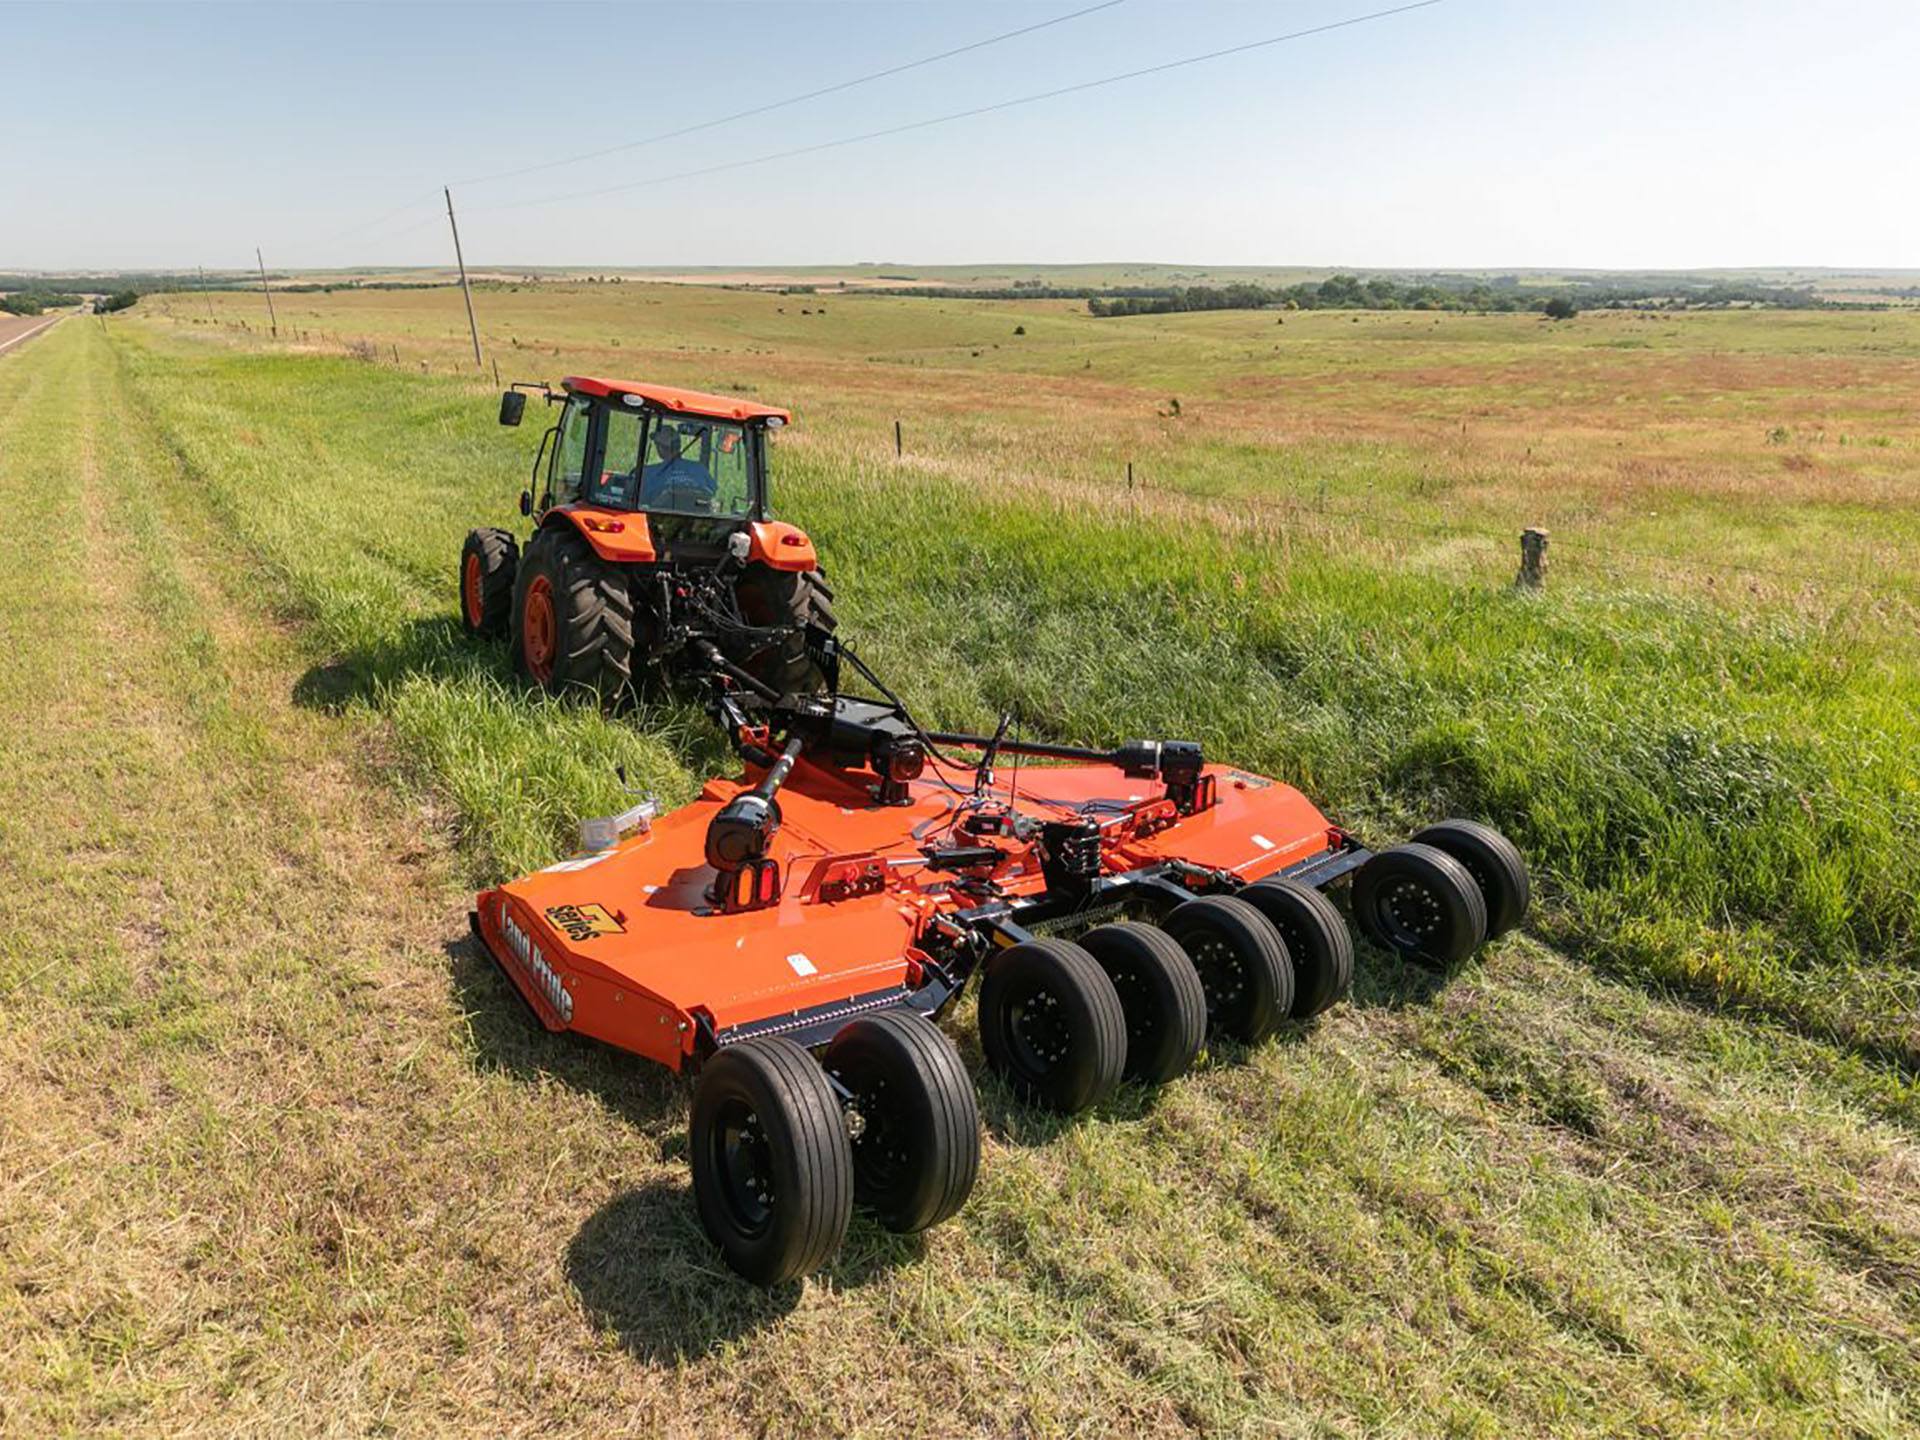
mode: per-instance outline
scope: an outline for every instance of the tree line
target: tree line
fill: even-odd
[[[1302,310],[1398,310],[1494,313],[1535,312],[1557,319],[1570,318],[1582,309],[1676,310],[1710,308],[1755,307],[1798,310],[1884,307],[1833,302],[1819,297],[1811,287],[1793,288],[1734,282],[1663,278],[1639,283],[1578,283],[1549,287],[1524,285],[1512,280],[1404,281],[1388,277],[1337,274],[1324,281],[1272,287],[1243,283],[1220,286],[1169,287],[1149,294],[1089,294],[1088,311],[1098,317],[1218,310],[1271,309]]]

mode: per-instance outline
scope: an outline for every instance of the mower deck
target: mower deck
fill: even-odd
[[[703,853],[707,827],[722,807],[763,778],[757,767],[736,780],[710,780],[699,798],[606,851],[575,857],[480,895],[474,923],[487,948],[547,1029],[583,1033],[679,1069],[743,1033],[790,1033],[840,1023],[858,1013],[895,1004],[936,1011],[956,988],[937,964],[937,916],[994,910],[999,930],[1014,934],[1019,917],[1058,907],[1035,839],[962,833],[972,816],[1020,816],[1030,823],[1091,820],[1100,826],[1100,886],[1163,885],[1170,865],[1248,882],[1289,871],[1328,881],[1365,858],[1299,790],[1225,766],[1207,766],[1216,798],[1212,807],[1183,817],[1149,782],[1130,780],[1109,765],[1031,765],[974,799],[931,776],[908,783],[905,804],[876,804],[871,782],[801,759],[779,793],[784,818],[769,853],[783,879],[780,898],[766,907],[729,911],[713,899],[717,875]]]

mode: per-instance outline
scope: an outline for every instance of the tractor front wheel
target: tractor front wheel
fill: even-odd
[[[835,1036],[823,1056],[823,1067],[849,1092],[855,1196],[890,1231],[905,1234],[926,1230],[957,1213],[970,1193],[978,1171],[980,1149],[978,1108],[972,1083],[950,1039],[930,1021],[912,1013],[884,1011],[852,1022]]]
[[[828,1262],[842,1245],[850,1217],[854,1191],[853,1164],[843,1113],[826,1075],[804,1050],[786,1038],[768,1037],[724,1048],[707,1063],[694,1096],[690,1128],[690,1159],[695,1199],[702,1223],[732,1269],[758,1285],[773,1286],[813,1272]]]
[[[1127,1055],[1126,1017],[1112,982],[1093,957],[1081,946],[1056,939],[1039,939],[1015,945],[990,959],[980,993],[978,1015],[983,1049],[988,1063],[1024,1098],[1065,1114],[1078,1113],[1108,1096],[1120,1082]]]
[[[460,590],[462,624],[470,636],[496,638],[507,634],[511,621],[518,557],[517,543],[509,532],[495,528],[478,528],[469,532],[462,550]]]
[[[600,559],[576,530],[558,527],[537,533],[520,559],[514,592],[513,650],[516,669],[524,678],[551,692],[582,688],[595,694],[607,705],[615,704],[631,687],[634,644],[634,609],[625,569]]]

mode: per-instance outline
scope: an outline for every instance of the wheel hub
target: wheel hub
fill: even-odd
[[[557,625],[550,581],[544,574],[533,578],[527,589],[522,618],[522,643],[528,669],[535,679],[544,685],[551,680],[557,644]]]

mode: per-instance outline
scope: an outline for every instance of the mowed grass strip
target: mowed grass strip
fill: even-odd
[[[40,560],[0,579],[16,660],[0,716],[30,762],[0,773],[0,814],[31,879],[3,914],[5,1206],[0,1239],[0,1420],[22,1434],[74,1429],[963,1433],[1900,1433],[1916,1424],[1917,1167],[1899,1080],[1855,1050],[1660,998],[1519,939],[1447,986],[1367,954],[1356,1002],[1314,1029],[1071,1125],[1029,1113],[987,1082],[988,1155],[972,1205],[925,1242],[891,1239],[864,1221],[823,1280],[765,1297],[728,1279],[699,1235],[684,1186],[681,1086],[614,1054],[531,1031],[494,975],[459,942],[467,878],[551,853],[619,758],[683,787],[713,758],[698,721],[675,709],[624,722],[531,700],[504,682],[499,656],[452,639],[446,565],[422,529],[506,510],[517,478],[460,389],[301,360],[187,360],[66,326],[43,374],[0,373],[0,500]],[[1213,685],[1179,705],[1225,702],[1216,749],[1289,743],[1317,787],[1364,786],[1365,742],[1288,723],[1287,689],[1234,699],[1245,634],[1227,624],[1229,594],[1274,604],[1258,570],[1231,577],[1239,542],[1190,539],[1156,571],[1126,529],[1014,508],[1006,537],[1063,566],[1091,539],[1113,541],[1115,564],[1077,563],[1087,593],[999,556],[963,493],[926,497],[956,528],[914,550],[887,547],[885,476],[798,474],[788,508],[868,553],[833,557],[859,633],[944,716],[975,719],[1014,697],[1051,733],[1188,712],[1100,686],[1108,663],[1133,664],[1139,684]],[[984,567],[979,622],[956,621],[923,567],[958,557]],[[1438,798],[1418,787],[1354,795],[1361,817],[1381,826]],[[1296,557],[1344,605],[1370,593],[1348,567]],[[1064,603],[1105,653],[1041,622]],[[1220,645],[1152,668],[1164,640]],[[395,769],[421,782],[410,798],[381,793]],[[532,804],[513,829],[480,806]],[[40,890],[59,894],[63,925],[48,926]]]

